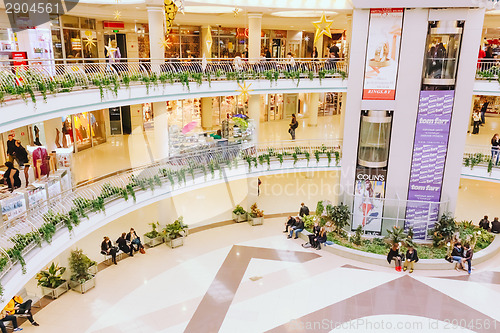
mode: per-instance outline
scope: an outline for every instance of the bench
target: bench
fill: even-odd
[[[103,263],[109,266],[110,265],[112,264],[112,256],[109,254],[104,254],[102,251],[101,253],[104,257]],[[119,250],[118,251],[116,254],[116,259],[117,261],[122,260],[125,254],[123,251]]]

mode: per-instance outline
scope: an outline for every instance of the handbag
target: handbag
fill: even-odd
[[[143,254],[147,253],[146,252],[144,248],[142,246],[140,249],[140,253]]]

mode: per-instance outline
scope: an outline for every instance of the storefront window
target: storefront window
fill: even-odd
[[[106,134],[103,109],[96,111],[80,113],[73,116],[74,134],[76,142],[77,150],[80,151],[100,144],[106,142]]]
[[[80,36],[79,30],[76,30],[64,29],[63,32],[65,43],[66,57],[69,58],[81,58],[82,56],[82,42]]]
[[[181,42],[182,58],[189,58],[190,56],[196,58],[200,57],[200,40],[199,36],[187,35],[181,35]]]
[[[86,30],[82,30],[80,31],[81,35],[83,54],[84,58],[98,58],[97,41],[97,35],[95,31]]]
[[[60,28],[52,26],[51,30],[54,56],[57,59],[63,58],[63,47],[62,43],[61,36]]]
[[[96,21],[95,19],[85,18],[81,18],[81,28],[84,29],[88,29],[95,30],[96,28]]]
[[[168,58],[175,58],[180,56],[180,42],[179,31],[179,27],[173,27],[170,33],[170,34],[165,37],[170,42],[168,47],[165,47],[165,57]]]
[[[63,27],[72,28],[79,28],[79,17],[69,16],[62,16]]]
[[[139,58],[141,59],[145,59],[150,58],[150,49],[149,38],[149,34],[142,34],[138,35],[138,40]]]

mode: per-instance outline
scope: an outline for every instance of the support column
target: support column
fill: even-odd
[[[319,97],[320,93],[310,93],[307,100],[307,111],[309,120],[308,125],[308,126],[312,127],[316,127],[318,123],[318,119]]]
[[[260,112],[260,99],[261,101],[260,95],[250,95],[249,98],[248,102],[249,118],[253,120],[255,129],[254,131],[253,140],[255,142],[257,142],[259,137]]]
[[[318,58],[323,58],[325,54],[324,55],[325,51],[323,48],[323,36],[322,36],[316,41],[317,42],[313,45],[316,46],[318,53]]]
[[[150,58],[156,60],[155,63],[163,63],[164,57],[164,47],[162,43],[164,36],[164,11],[163,7],[158,7],[147,7],[148,17],[149,34],[150,54]]]
[[[207,41],[211,33],[211,30],[209,26],[202,26],[201,29],[201,44],[202,53],[198,56],[201,58],[205,57],[206,58],[212,58],[212,52],[211,52],[213,45],[213,41],[210,48],[208,48]]]
[[[206,98],[201,98],[201,124],[203,129],[206,130],[211,130],[213,127],[213,102],[212,97],[204,97]]]
[[[166,102],[153,102],[154,122],[154,127],[155,145],[153,151],[155,160],[158,160],[166,158],[169,156],[169,143],[168,120],[168,116]]]
[[[249,46],[248,48],[249,52],[249,58],[251,62],[256,62],[260,58],[261,50],[261,33],[262,13],[248,13],[249,30],[248,34]]]

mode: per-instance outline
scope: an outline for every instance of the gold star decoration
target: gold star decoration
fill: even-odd
[[[95,40],[93,37],[92,32],[90,31],[85,31],[85,47],[87,47],[90,51],[91,47],[92,47],[96,45]]]
[[[250,83],[247,87],[246,82],[242,85],[239,82],[238,85],[240,89],[237,89],[236,92],[240,92],[239,97],[246,98],[248,98],[250,94],[248,93],[254,90],[249,89],[252,84]]]
[[[114,13],[114,19],[116,20],[120,20],[121,16],[121,12],[118,10],[117,9]]]
[[[326,16],[324,12],[321,17],[320,21],[318,21],[312,22],[316,29],[314,41],[314,44],[316,44],[317,40],[324,35],[325,35],[331,38],[332,36],[330,30],[330,28],[333,23],[333,21],[326,20]]]
[[[118,49],[111,46],[111,39],[108,39],[108,43],[107,47],[105,44],[105,48],[108,54],[108,57],[112,59],[114,59],[114,52]]]
[[[241,9],[237,7],[233,10],[234,16],[234,17],[238,16],[241,10]]]
[[[160,39],[160,40],[159,44],[163,46],[165,48],[170,49],[172,47],[173,43],[171,42],[169,37],[165,38],[167,39]]]

